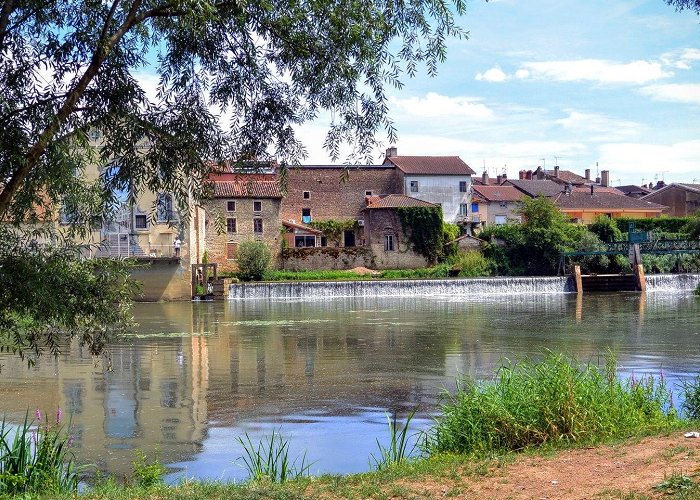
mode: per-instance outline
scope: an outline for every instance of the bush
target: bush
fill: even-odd
[[[602,242],[610,242],[622,240],[622,232],[611,218],[605,215],[600,215],[595,218],[595,222],[589,226],[589,231],[597,236]]]
[[[685,381],[682,383],[683,401],[681,409],[686,418],[693,420],[700,420],[700,376],[698,376],[690,381]],[[695,292],[700,294],[700,284]]]
[[[158,461],[157,457],[149,461],[143,452],[137,451],[135,460],[132,464],[133,468],[133,475],[137,486],[144,488],[149,488],[158,485],[163,484],[163,475],[167,472],[167,468]]]
[[[670,394],[663,382],[649,378],[639,381],[633,379],[624,382],[616,379],[616,362],[610,357],[603,367],[592,364],[582,365],[570,358],[562,355],[549,354],[542,362],[525,361],[514,364],[506,364],[500,368],[494,381],[481,383],[467,380],[460,383],[455,394],[447,394],[441,408],[441,414],[425,440],[428,452],[483,453],[511,451],[548,444],[561,444],[577,442],[594,442],[611,438],[621,438],[649,430],[668,428],[678,420],[670,405]]]
[[[618,229],[623,233],[628,233],[628,222],[635,222],[635,231],[648,231],[674,233],[687,233],[686,229],[688,224],[692,222],[695,217],[671,217],[664,216],[655,218],[635,218],[621,217],[615,219]]]
[[[264,242],[258,241],[249,241],[241,242],[238,249],[237,260],[238,269],[237,276],[241,281],[259,281],[263,279],[271,261],[271,252],[268,246]]]
[[[489,275],[489,261],[484,257],[480,251],[476,250],[472,250],[470,251],[458,253],[452,260],[453,269],[459,269],[459,277],[480,277]]]

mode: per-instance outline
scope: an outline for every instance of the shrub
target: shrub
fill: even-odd
[[[693,219],[693,217],[673,217],[664,216],[655,218],[635,218],[621,217],[614,220],[622,233],[628,233],[628,222],[635,222],[635,231],[649,231],[675,233],[686,233],[686,227]]]
[[[589,226],[589,231],[596,235],[602,242],[610,242],[622,240],[622,232],[611,218],[605,215],[598,215],[595,219],[594,223]]]
[[[472,250],[470,251],[458,253],[452,260],[453,269],[459,269],[459,277],[474,277],[489,276],[489,261],[484,257],[480,251],[476,250]]]
[[[237,261],[238,266],[237,277],[243,281],[257,281],[262,280],[271,262],[271,251],[265,243],[260,241],[253,241],[249,240],[241,243],[238,248]]]
[[[682,382],[683,402],[681,406],[681,410],[688,419],[695,420],[700,420],[700,375],[691,380]],[[699,284],[698,289],[700,289],[700,285]],[[697,288],[696,293],[698,293]]]
[[[603,367],[591,363],[582,365],[567,356],[550,354],[541,362],[526,361],[501,366],[493,382],[461,381],[455,394],[446,394],[435,425],[426,438],[426,447],[428,452],[482,453],[512,451],[552,443],[593,442],[610,438],[620,438],[651,429],[667,428],[678,420],[670,406],[670,395],[663,382],[648,378],[641,381],[631,380],[625,382],[617,380],[615,360],[610,357]]]

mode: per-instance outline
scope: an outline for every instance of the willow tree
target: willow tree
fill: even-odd
[[[356,157],[370,158],[379,131],[393,141],[396,133],[387,111],[387,88],[402,86],[402,78],[425,68],[433,76],[446,55],[447,39],[465,35],[454,20],[465,11],[464,0],[363,0],[349,1],[303,0],[3,0],[0,5],[0,221],[17,226],[62,203],[73,203],[76,223],[85,225],[114,205],[116,192],[146,190],[171,192],[185,210],[189,192],[196,198],[211,165],[229,159],[263,159],[270,154],[283,163],[303,159],[305,149],[295,135],[295,127],[329,111],[331,117],[324,145],[335,159],[345,143]],[[59,276],[69,279],[70,275],[57,274],[52,306],[27,303],[32,296],[16,294],[23,288],[15,263],[4,262],[28,241],[20,233],[5,231],[0,250],[0,327],[6,338],[0,345],[37,349],[56,338],[40,334],[42,330],[72,334],[80,323],[85,341],[92,343],[91,331],[104,331],[115,320],[89,298],[98,291],[64,297]],[[104,166],[101,180],[86,186],[80,173],[90,161]],[[42,248],[32,247],[28,259],[35,267],[30,276],[40,281],[44,259],[31,257]],[[33,324],[32,335],[22,335],[17,324]],[[89,136],[98,131],[100,148],[92,148]],[[95,285],[107,289],[111,280],[94,280]],[[40,314],[39,307],[62,314]],[[155,92],[148,92],[148,81],[154,82]],[[60,307],[69,299],[71,308]]]

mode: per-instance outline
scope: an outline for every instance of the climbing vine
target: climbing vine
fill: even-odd
[[[357,221],[352,219],[340,221],[336,220],[327,220],[313,221],[308,225],[323,232],[323,234],[337,245],[341,243],[344,231],[349,230],[355,230],[358,226]]]
[[[424,256],[430,263],[434,263],[441,257],[444,243],[443,228],[443,217],[441,207],[404,207],[396,209],[401,222],[403,231],[410,243],[413,250],[418,253]]]

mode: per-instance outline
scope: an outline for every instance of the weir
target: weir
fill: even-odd
[[[321,299],[347,297],[383,297],[428,296],[477,297],[485,295],[553,294],[576,293],[573,277],[568,276],[561,277],[510,277],[458,279],[412,280],[379,280],[296,282],[235,283],[229,286],[228,298],[232,300],[273,299]],[[694,289],[700,282],[700,274],[666,274],[646,276],[647,291],[686,291]]]

